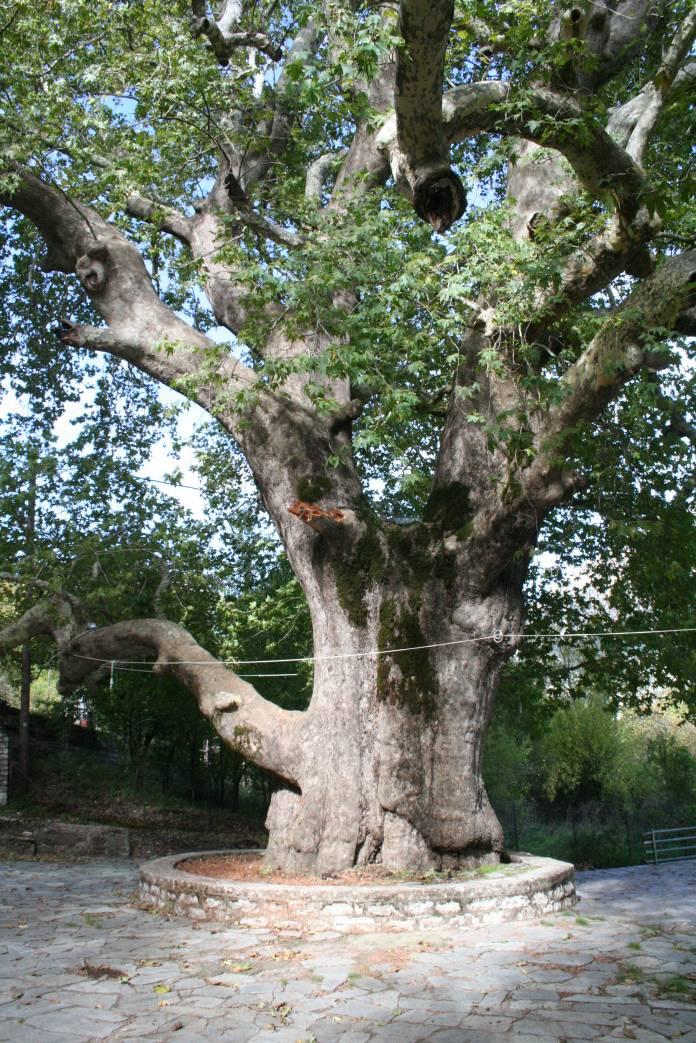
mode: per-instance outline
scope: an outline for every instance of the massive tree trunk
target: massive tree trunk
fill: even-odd
[[[326,465],[329,452],[343,432],[316,422],[303,434],[304,456],[297,456],[298,435],[288,443],[285,417],[280,416],[246,441],[259,486],[307,599],[313,624],[314,688],[310,704],[300,723],[293,785],[274,793],[267,823],[270,832],[268,860],[291,871],[329,873],[348,866],[378,861],[392,869],[413,870],[468,865],[500,857],[503,835],[487,797],[482,778],[482,744],[503,665],[516,646],[522,622],[522,587],[528,551],[536,539],[538,515],[525,506],[515,513],[514,537],[500,523],[494,536],[477,507],[490,504],[491,470],[506,467],[505,455],[487,450],[480,430],[468,428],[465,440],[469,458],[478,456],[486,469],[462,482],[461,445],[445,439],[436,484],[420,521],[401,525],[383,519],[368,506],[353,462],[347,456],[340,467]],[[313,502],[292,503],[298,493]]]
[[[296,786],[274,793],[268,817],[270,863],[293,871],[327,873],[355,864],[378,862],[391,869],[416,871],[464,866],[497,859],[503,847],[502,831],[486,795],[482,779],[482,740],[492,708],[500,671],[514,644],[505,635],[520,630],[520,585],[503,585],[485,597],[458,594],[451,577],[425,578],[410,575],[371,583],[366,576],[356,573],[349,592],[340,587],[350,579],[344,572],[336,590],[327,589],[312,607],[315,636],[315,680],[312,701],[303,724]],[[357,618],[357,601],[346,611],[346,603],[356,595],[356,583],[365,585],[364,619]],[[387,554],[386,572],[393,567]]]

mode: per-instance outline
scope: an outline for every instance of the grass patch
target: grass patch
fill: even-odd
[[[687,999],[691,1002],[696,1002],[696,983],[680,975],[674,975],[665,980],[657,982],[658,991],[661,995],[672,996],[678,996],[682,998]]]
[[[642,940],[648,940],[652,938],[659,937],[669,932],[667,928],[661,925],[645,925],[639,927]]]
[[[645,974],[641,968],[633,964],[621,964],[616,984],[623,984],[642,983],[645,979]]]

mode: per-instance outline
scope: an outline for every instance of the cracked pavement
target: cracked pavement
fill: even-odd
[[[227,1043],[360,1043],[480,1043],[634,1039],[696,1041],[696,861],[577,874],[580,903],[575,910],[533,922],[510,923],[471,930],[342,935],[333,932],[303,936],[195,923],[145,912],[132,904],[138,869],[133,862],[99,861],[83,864],[14,861],[0,863],[0,1043],[81,1043],[94,1040],[223,1041]]]

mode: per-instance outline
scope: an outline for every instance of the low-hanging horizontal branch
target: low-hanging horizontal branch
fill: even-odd
[[[136,619],[98,628],[86,623],[74,600],[57,592],[32,607],[17,620],[0,629],[0,656],[36,637],[50,637],[58,645],[59,691],[70,692],[109,673],[108,664],[150,664],[154,673],[172,676],[195,697],[202,713],[210,720],[227,744],[261,767],[272,772],[290,784],[295,784],[300,730],[304,716],[301,712],[284,710],[261,696],[254,687],[205,650],[183,627],[163,619]]]

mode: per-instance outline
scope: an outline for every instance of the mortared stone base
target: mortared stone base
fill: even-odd
[[[576,903],[574,868],[570,863],[524,854],[514,854],[510,864],[501,864],[496,870],[471,879],[426,883],[414,881],[364,885],[246,882],[206,877],[181,871],[177,866],[191,858],[252,853],[215,851],[182,854],[156,859],[140,866],[140,898],[144,905],[193,920],[293,932],[337,931],[347,933],[393,930],[398,931],[458,928],[533,919],[569,908]]]

